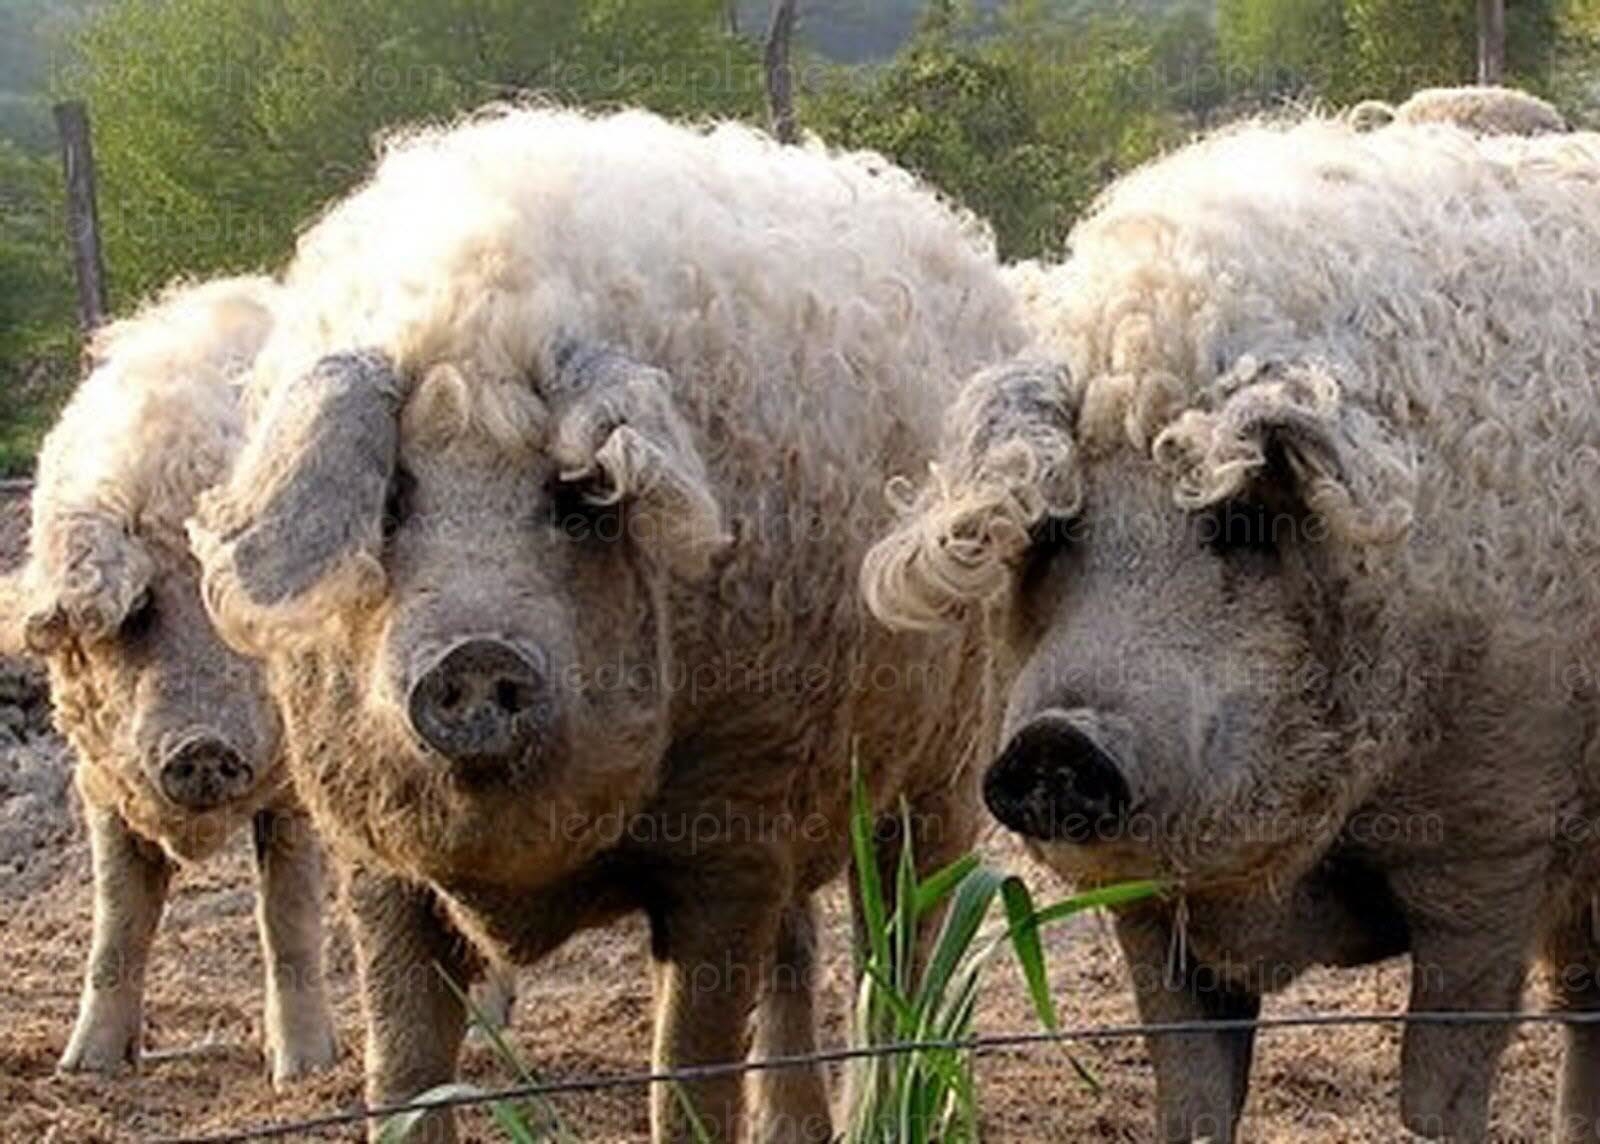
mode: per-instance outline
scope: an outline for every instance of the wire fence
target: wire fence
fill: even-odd
[[[382,1106],[350,1108],[300,1120],[271,1123],[217,1133],[160,1137],[149,1144],[244,1144],[251,1141],[295,1138],[416,1111],[462,1107],[663,1083],[682,1084],[735,1074],[850,1062],[855,1060],[921,1052],[958,1050],[979,1053],[1063,1043],[1089,1043],[1157,1035],[1198,1035],[1247,1030],[1264,1031],[1392,1025],[1478,1026],[1489,1025],[1600,1025],[1600,1012],[1440,1011],[1434,1012],[1325,1014],[1093,1026],[989,1035],[955,1040],[924,1040],[855,1047],[840,1047],[799,1055],[687,1067],[663,1072],[640,1072],[572,1078],[475,1091]]]

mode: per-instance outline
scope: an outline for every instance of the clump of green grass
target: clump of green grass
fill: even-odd
[[[1040,909],[1022,879],[987,866],[973,853],[919,879],[910,829],[902,830],[892,896],[880,877],[874,842],[874,818],[859,775],[853,776],[850,836],[866,946],[856,953],[861,978],[852,1021],[856,1045],[867,1048],[916,1043],[917,1049],[864,1056],[851,1062],[846,1138],[847,1144],[971,1144],[978,1140],[980,1106],[970,1046],[982,976],[1000,953],[1010,948],[1023,973],[1036,1014],[1046,1030],[1059,1028],[1040,936],[1042,927],[1088,910],[1136,901],[1160,892],[1160,883],[1143,881],[1097,888]],[[576,1140],[547,1100],[488,1102],[489,1111],[506,1139],[517,1144],[572,1144]],[[522,1085],[538,1083],[493,1023],[457,984],[446,979],[498,1055]],[[383,1127],[380,1144],[401,1144],[424,1117],[426,1109],[394,1116]],[[483,1095],[477,1086],[455,1082],[432,1089],[417,1098],[419,1103]],[[710,1143],[682,1088],[676,1089],[698,1142]],[[945,912],[935,936],[919,950],[918,932],[939,909]],[[1069,1053],[1068,1061],[1091,1086],[1094,1078]]]
[[[867,948],[859,952],[861,976],[854,1016],[855,1040],[862,1046],[939,1042],[937,1046],[861,1058],[853,1062],[847,1140],[852,1144],[956,1144],[979,1139],[979,1096],[973,1074],[972,1050],[961,1043],[971,1039],[982,977],[999,952],[1010,947],[1023,973],[1037,1017],[1048,1030],[1059,1028],[1039,932],[1042,926],[1090,909],[1134,901],[1160,891],[1154,882],[1126,883],[1085,892],[1039,910],[1022,879],[986,866],[972,853],[919,880],[909,827],[903,831],[892,900],[883,887],[872,844],[872,817],[858,776],[853,794],[851,839]],[[945,916],[931,944],[919,954],[917,934],[933,912],[942,908]],[[990,923],[996,902],[1002,906],[1003,921]],[[1090,1075],[1069,1055],[1072,1066],[1092,1084]]]

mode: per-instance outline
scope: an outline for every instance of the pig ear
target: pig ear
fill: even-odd
[[[1315,362],[1281,361],[1262,363],[1246,357],[1222,380],[1213,409],[1187,411],[1155,438],[1153,457],[1175,477],[1175,498],[1181,507],[1198,509],[1233,499],[1286,498],[1321,520],[1330,535],[1362,548],[1392,542],[1404,535],[1410,525],[1415,474],[1411,453],[1374,418],[1342,401],[1342,388],[1333,369]]]
[[[112,636],[147,596],[155,564],[145,546],[132,535],[121,515],[101,509],[47,509],[36,515],[32,533],[30,563],[25,570],[9,579],[7,627],[20,615],[20,643],[29,651],[39,656],[51,654],[73,638],[92,643]]]
[[[628,507],[630,535],[677,576],[690,580],[706,576],[716,556],[730,544],[720,508],[688,427],[673,405],[671,377],[607,346],[568,342],[554,349],[552,377],[545,394],[556,414],[551,450],[561,481],[574,487],[592,505],[624,504]]]
[[[901,494],[902,519],[895,529],[869,551],[862,569],[862,589],[870,609],[885,623],[900,628],[933,628],[957,621],[971,602],[993,600],[1006,590],[1013,569],[1029,550],[1040,525],[1051,519],[1070,519],[1081,509],[1082,493],[1073,437],[1075,411],[1063,366],[1029,361],[1009,363],[975,375],[946,416],[946,438],[926,484],[914,498]]]
[[[390,364],[380,353],[366,352],[325,356],[311,371],[271,392],[226,484],[204,495],[189,526],[191,544],[202,565],[205,599],[221,630],[239,646],[258,649],[265,631],[281,634],[309,630],[344,607],[368,601],[384,587],[381,563],[382,517],[396,458],[400,385]]]

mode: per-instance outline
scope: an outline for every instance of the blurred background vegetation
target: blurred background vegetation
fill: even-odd
[[[638,104],[672,114],[765,120],[761,52],[769,0],[14,0],[0,0],[0,471],[25,471],[39,433],[76,377],[80,353],[50,101],[80,97],[89,105],[99,168],[99,202],[113,310],[124,313],[172,278],[283,265],[299,227],[363,175],[376,131],[525,93],[590,105]],[[801,127],[835,144],[881,150],[993,222],[1003,254],[1015,258],[1058,252],[1073,220],[1115,175],[1217,122],[1290,102],[1342,106],[1369,97],[1396,99],[1421,86],[1472,81],[1476,59],[1475,0],[800,0],[796,76]],[[1507,80],[1549,96],[1579,124],[1600,115],[1600,0],[1507,0]]]

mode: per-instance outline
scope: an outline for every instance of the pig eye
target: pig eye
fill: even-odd
[[[381,524],[382,535],[385,541],[392,538],[410,513],[410,504],[416,480],[405,468],[397,468],[390,485],[385,503]]]
[[[1030,542],[1025,560],[1021,569],[1020,588],[1026,594],[1049,569],[1055,559],[1076,545],[1082,538],[1084,525],[1081,517],[1052,517],[1041,520],[1030,533]]]
[[[1243,500],[1229,500],[1216,506],[1198,517],[1196,525],[1202,545],[1220,555],[1244,553],[1273,554],[1277,553],[1281,530],[1292,526],[1292,520],[1271,511],[1261,503]]]
[[[1081,517],[1047,516],[1034,526],[1030,534],[1029,552],[1030,558],[1036,557],[1047,559],[1076,544],[1082,537],[1084,525]]]
[[[148,633],[153,626],[155,609],[152,594],[147,588],[134,602],[124,617],[118,632],[119,637],[125,639],[137,639]]]
[[[593,481],[552,479],[548,488],[550,525],[574,541],[617,539],[622,535],[622,505],[618,503],[596,503],[601,487]]]

